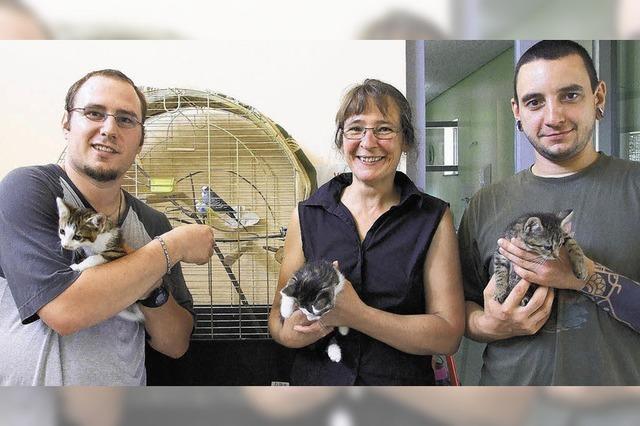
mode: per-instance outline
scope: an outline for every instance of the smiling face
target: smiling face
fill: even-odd
[[[570,160],[583,151],[591,143],[597,107],[603,107],[606,90],[604,83],[600,82],[595,92],[592,92],[589,78],[582,58],[575,54],[553,60],[540,59],[525,64],[520,69],[517,82],[518,103],[512,99],[512,107],[515,118],[521,121],[524,133],[535,149],[538,155],[552,162],[561,162]]]
[[[91,121],[83,115],[82,111],[66,112],[63,121],[63,129],[68,145],[65,163],[79,173],[99,182],[108,182],[118,179],[124,175],[134,161],[135,156],[141,148],[142,127],[138,125],[130,129],[118,127],[114,117],[108,115],[104,122]],[[75,97],[73,108],[84,108],[91,107],[111,114],[128,113],[141,120],[141,104],[133,87],[124,81],[102,76],[94,76],[87,80],[78,91]]]
[[[394,180],[396,169],[400,161],[402,152],[406,149],[400,124],[399,111],[396,105],[392,102],[387,102],[387,113],[383,114],[373,102],[368,102],[367,107],[363,113],[354,115],[347,118],[344,124],[342,153],[347,164],[353,174],[354,180],[369,184],[374,184],[389,179]],[[368,128],[360,140],[348,139],[344,134],[354,128]],[[380,139],[376,137],[372,128],[386,132],[393,130],[391,139]]]

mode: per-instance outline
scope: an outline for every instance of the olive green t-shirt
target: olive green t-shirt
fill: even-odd
[[[482,293],[493,272],[492,258],[498,239],[511,221],[527,212],[555,212],[567,209],[574,210],[573,227],[574,237],[589,258],[630,279],[640,283],[640,164],[599,154],[597,161],[578,173],[563,178],[544,178],[536,176],[527,169],[503,181],[483,189],[475,195],[464,215],[458,232],[463,273],[465,299],[483,305]],[[489,343],[484,352],[480,383],[484,385],[640,385],[640,334],[614,318],[584,295],[572,290],[560,290],[556,293],[550,318],[540,331],[532,336],[516,337]]]

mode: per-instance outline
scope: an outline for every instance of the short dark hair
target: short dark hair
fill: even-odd
[[[100,76],[123,81],[131,85],[135,91],[139,99],[141,106],[141,114],[140,121],[144,122],[147,114],[147,102],[145,96],[132,80],[121,71],[113,69],[103,69],[90,72],[74,83],[68,90],[65,100],[65,110],[70,111],[74,106],[75,97],[78,91],[86,81],[95,76]]]
[[[563,58],[572,55],[579,55],[582,59],[590,81],[592,91],[595,92],[599,82],[593,60],[585,48],[576,42],[569,40],[544,40],[537,43],[530,48],[521,56],[516,65],[513,83],[514,94],[514,98],[518,104],[517,83],[520,68],[524,65],[539,59],[552,60]]]
[[[412,112],[410,104],[404,95],[397,89],[393,86],[389,84],[376,79],[367,79],[362,83],[357,85],[350,89],[343,98],[341,105],[336,115],[336,131],[334,140],[335,144],[338,148],[342,148],[342,134],[344,123],[349,117],[365,112],[369,102],[372,101],[383,114],[387,114],[389,102],[393,102],[398,109],[400,118],[400,125],[402,130],[404,143],[405,142],[409,148],[415,146],[415,133],[412,121]]]
[[[119,70],[111,69],[103,69],[90,72],[74,83],[68,90],[65,100],[65,110],[69,113],[74,106],[75,97],[78,91],[86,81],[95,76],[100,76],[119,80],[129,84],[132,86],[140,102],[141,108],[141,114],[140,121],[144,124],[147,112],[147,102],[144,94],[129,77]],[[142,129],[142,134],[140,144],[141,146],[143,144],[145,135],[145,129],[143,124]]]

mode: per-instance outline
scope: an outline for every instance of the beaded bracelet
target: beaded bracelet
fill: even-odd
[[[163,252],[165,257],[167,269],[167,274],[170,274],[172,266],[171,261],[168,250],[166,244],[164,240],[161,236],[155,236],[154,239],[159,241],[163,250]]]

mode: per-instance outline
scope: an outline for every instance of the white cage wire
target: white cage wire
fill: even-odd
[[[125,176],[124,189],[166,215],[174,227],[190,223],[205,223],[215,228],[216,244],[213,259],[205,265],[182,264],[186,282],[193,296],[197,314],[197,324],[193,339],[268,338],[267,319],[277,282],[287,224],[292,210],[299,201],[308,197],[315,185],[315,171],[297,144],[283,128],[251,107],[225,95],[213,92],[174,88],[160,89],[146,88],[144,92],[148,102],[144,145],[134,164]]]

